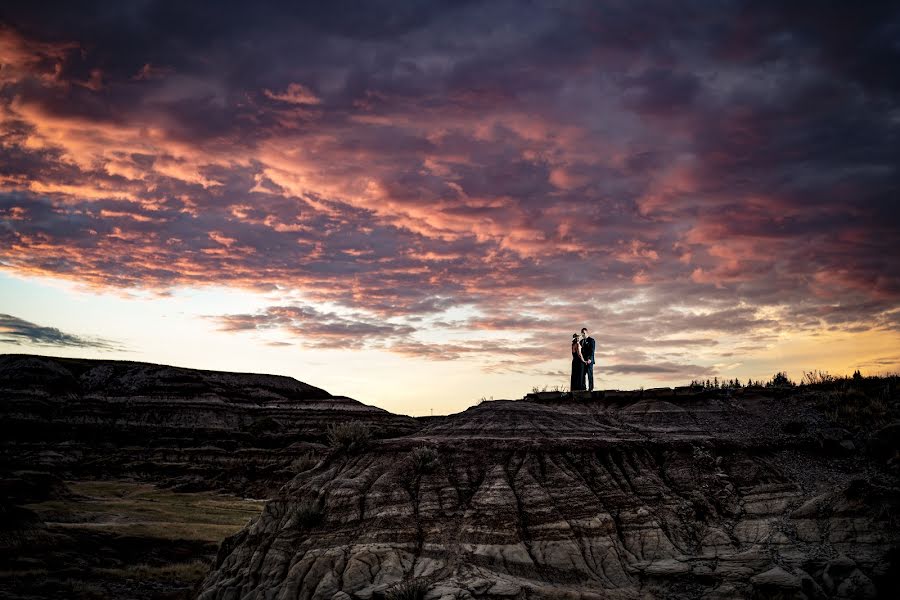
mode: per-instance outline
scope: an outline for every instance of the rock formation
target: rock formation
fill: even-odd
[[[328,425],[353,419],[366,423],[377,437],[398,435],[418,428],[415,419],[392,414],[345,397],[338,397],[289,377],[196,370],[135,362],[57,358],[29,355],[0,355],[0,469],[8,474],[20,470],[42,470],[66,478],[130,478],[179,486],[183,489],[223,489],[257,497],[266,497],[295,474],[293,462],[309,453],[317,454],[324,450]]]
[[[570,399],[551,394],[519,401],[487,401],[462,413],[433,420],[413,434],[380,441],[361,454],[334,453],[314,468],[299,474],[270,501],[257,521],[222,545],[214,569],[203,584],[200,600],[283,600],[423,597],[431,599],[498,598],[888,598],[898,587],[897,466],[878,455],[867,427],[836,428],[823,406],[823,392],[756,388],[738,391],[601,393]],[[896,419],[896,382],[880,382],[870,394],[885,394]]]
[[[362,422],[375,437],[402,435],[420,427],[414,418],[394,415],[286,377],[204,371],[133,362],[71,359],[24,355],[1,355],[0,360],[0,598],[85,598],[182,599],[196,581],[196,569],[213,560],[219,541],[200,527],[186,526],[178,538],[163,532],[156,522],[127,527],[143,513],[141,501],[123,497],[120,503],[78,495],[66,483],[102,480],[126,495],[140,482],[155,484],[178,492],[216,490],[209,511],[213,520],[221,518],[228,492],[265,499],[299,471],[317,462],[327,451],[327,427],[351,421]],[[185,511],[185,522],[206,522],[163,492],[159,496]],[[102,512],[82,512],[87,505]],[[96,517],[103,522],[83,522]]]
[[[0,508],[0,555],[14,557],[47,543],[47,532],[21,504],[66,493],[58,478],[122,478],[158,482],[179,489],[225,489],[271,497],[259,517],[220,545],[213,567],[198,591],[200,600],[599,598],[891,598],[900,586],[900,483],[900,407],[897,378],[871,378],[816,386],[727,390],[662,389],[575,394],[538,393],[517,401],[490,401],[451,416],[417,419],[395,415],[284,377],[199,371],[139,363],[0,355],[0,483],[7,494]],[[326,444],[327,426],[359,422],[375,435],[370,444]]]

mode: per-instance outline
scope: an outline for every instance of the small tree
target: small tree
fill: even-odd
[[[434,448],[427,446],[421,446],[412,449],[410,456],[415,472],[419,474],[423,474],[431,472],[437,467],[438,461],[438,453]]]
[[[794,386],[794,383],[790,380],[785,372],[777,372],[772,378],[766,385],[766,387],[787,387]]]

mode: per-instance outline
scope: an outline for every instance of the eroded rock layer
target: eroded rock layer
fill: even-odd
[[[810,396],[760,390],[679,397],[670,390],[631,397],[544,398],[539,401],[489,401],[457,415],[435,420],[410,436],[380,441],[363,454],[333,454],[289,483],[250,526],[222,544],[214,570],[204,582],[201,600],[258,600],[380,598],[417,586],[429,598],[888,598],[898,583],[897,479],[895,469],[866,445],[869,434],[835,429]]]
[[[288,377],[198,370],[136,362],[57,358],[29,355],[0,355],[0,474],[39,470],[69,478],[130,478],[173,485],[193,490],[218,488],[264,498],[296,474],[295,460],[324,451],[328,425],[357,419],[367,424],[375,437],[396,436],[416,430],[419,425],[410,417],[401,416],[343,397],[335,397],[325,391]]]

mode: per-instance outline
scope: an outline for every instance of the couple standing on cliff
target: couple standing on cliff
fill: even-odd
[[[570,388],[571,391],[580,391],[585,390],[592,391],[594,386],[593,369],[595,362],[595,340],[591,337],[589,337],[587,328],[582,328],[580,338],[577,333],[573,334],[571,350],[572,350],[572,370]],[[588,386],[585,386],[585,379],[587,376]]]

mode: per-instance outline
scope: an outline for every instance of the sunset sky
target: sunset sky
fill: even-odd
[[[900,370],[900,12],[897,2],[533,2],[393,1],[289,3],[116,2],[3,2],[0,22],[0,351],[158,362],[188,367],[283,374],[397,412],[417,415],[460,411],[484,397],[520,398],[534,386],[568,386],[570,335],[586,325],[598,342],[598,387],[626,389],[688,384],[693,378],[766,379],[782,369],[797,381],[807,369],[874,374]]]

